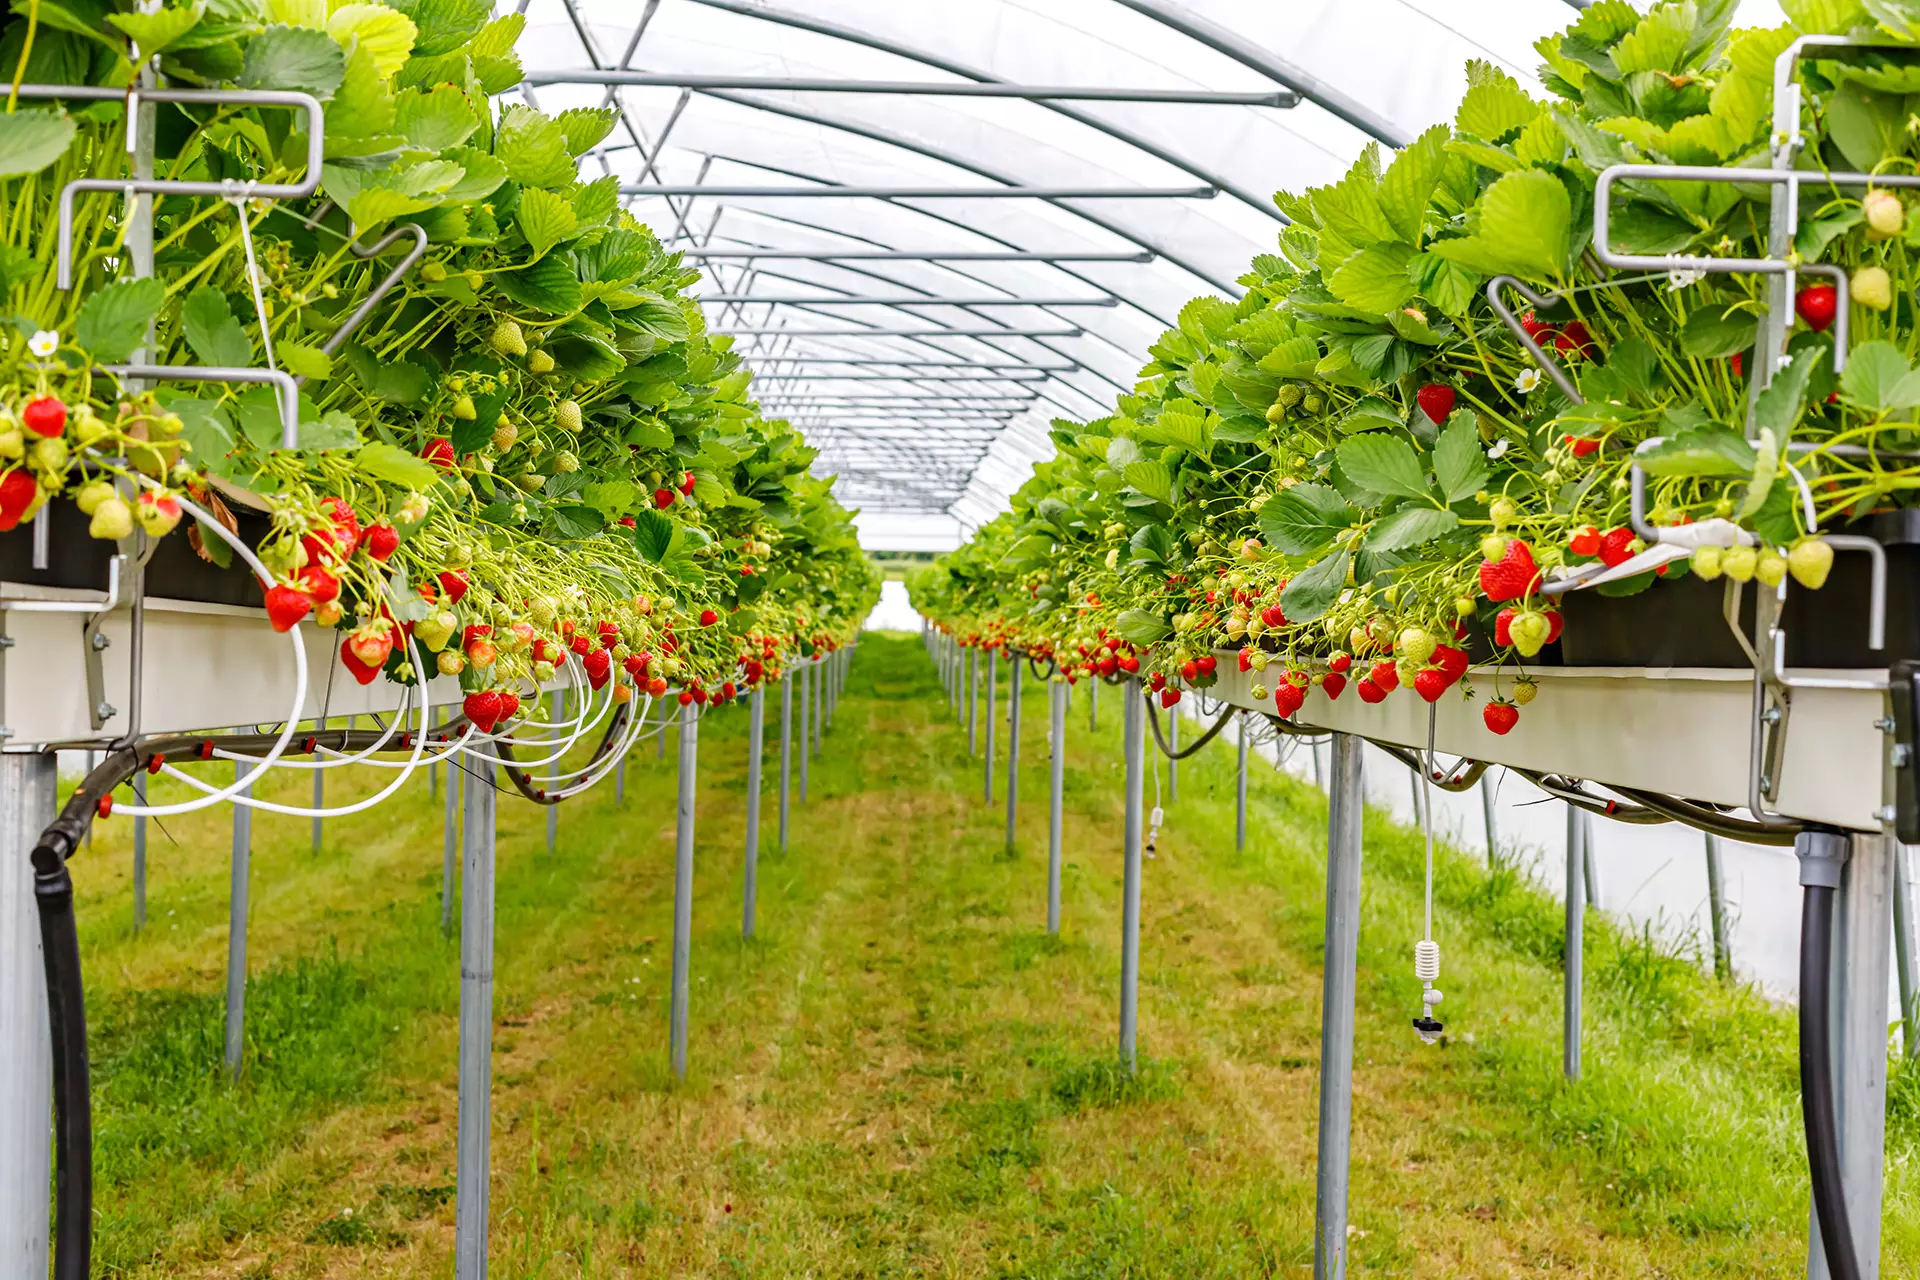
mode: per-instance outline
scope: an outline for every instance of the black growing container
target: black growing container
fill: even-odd
[[[1813,592],[1790,584],[1784,616],[1789,665],[1816,668],[1885,668],[1895,661],[1920,658],[1920,509],[1904,509],[1880,513],[1854,522],[1843,531],[1875,538],[1885,546],[1888,565],[1884,649],[1876,651],[1867,647],[1871,594],[1871,565],[1866,554],[1838,550],[1827,582]]]
[[[33,569],[33,530],[28,524],[0,535],[0,580],[43,587],[105,590],[115,543],[88,535],[89,518],[67,499],[52,500],[40,518],[50,519],[48,569]],[[158,543],[146,567],[145,593],[148,597],[242,606],[262,605],[263,593],[250,571],[238,561],[226,570],[201,559],[188,542],[185,522]],[[269,517],[254,511],[236,510],[240,538],[255,547],[270,529]]]
[[[1594,590],[1573,590],[1560,597],[1565,627],[1559,643],[1567,666],[1669,667],[1750,667],[1750,662],[1723,618],[1723,581],[1704,581],[1690,574],[1670,582],[1657,580],[1652,586],[1632,596],[1604,597]],[[1742,624],[1751,635],[1754,593],[1749,589],[1742,600]]]

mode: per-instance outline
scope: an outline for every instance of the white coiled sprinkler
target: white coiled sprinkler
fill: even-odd
[[[1415,977],[1422,983],[1422,1012],[1412,1022],[1422,1042],[1433,1044],[1439,1041],[1445,1026],[1434,1015],[1444,993],[1435,987],[1440,971],[1440,949],[1432,937],[1434,873],[1431,791],[1434,763],[1435,707],[1429,703],[1429,740],[1425,756],[1421,762],[1421,815],[1426,847],[1423,938],[1414,944]]]

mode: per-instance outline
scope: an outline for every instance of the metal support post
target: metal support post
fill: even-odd
[[[1314,1280],[1343,1280],[1346,1273],[1358,940],[1363,860],[1362,828],[1364,804],[1362,741],[1348,734],[1333,734],[1326,895],[1316,1203]]]
[[[1709,833],[1703,833],[1708,884],[1713,966],[1716,977],[1723,982],[1731,979],[1732,971],[1725,888],[1720,846],[1716,837]]]
[[[445,790],[443,820],[443,874],[441,916],[441,929],[443,936],[451,936],[453,920],[453,899],[456,876],[456,862],[460,849],[460,822],[458,800],[461,788],[462,769],[451,761],[447,767],[447,784]]]
[[[225,1030],[225,1065],[231,1078],[238,1079],[243,1063],[244,1015],[247,975],[247,938],[252,808],[236,803],[232,808],[231,871]],[[250,767],[247,762],[235,761],[236,779],[246,775]],[[250,782],[239,794],[251,797],[253,787]]]
[[[1912,849],[1908,846],[1896,845],[1893,850],[1894,866],[1894,936],[1899,997],[1902,1014],[1904,1054],[1910,1058],[1920,1058],[1920,953],[1916,952],[1915,925],[1911,872]]]
[[[697,751],[699,707],[691,703],[682,709],[678,769],[678,800],[676,814],[676,855],[674,888],[670,1033],[671,1070],[676,1079],[686,1078],[687,1060],[691,915],[693,887],[695,823],[697,795]]]
[[[808,797],[809,771],[809,752],[808,748],[810,704],[809,687],[812,682],[810,667],[802,665],[798,670],[800,711],[798,728],[799,764],[798,798],[804,804]]]
[[[429,784],[429,798],[431,802],[438,798],[438,765],[430,763],[427,772]]]
[[[992,787],[994,768],[994,748],[996,736],[994,721],[994,710],[997,676],[997,650],[988,649],[987,660],[984,718],[985,728],[983,785],[984,799],[988,804],[993,801]]]
[[[1056,681],[1050,685],[1050,723],[1049,746],[1050,779],[1048,879],[1047,884],[1047,933],[1057,936],[1060,924],[1061,870],[1063,831],[1063,799],[1066,746],[1065,739],[1068,687],[1064,682]]]
[[[1485,834],[1488,866],[1494,865],[1498,856],[1498,841],[1496,821],[1496,805],[1491,772],[1482,775],[1479,786]]]
[[[39,1277],[48,1275],[51,1171],[52,1057],[43,955],[30,851],[58,811],[58,776],[54,753],[0,753],[0,815],[4,815],[5,854],[0,856],[0,1043],[7,1046],[7,1068],[0,1072],[0,1253],[10,1274]]]
[[[750,693],[748,705],[749,729],[743,907],[743,937],[754,937],[761,798],[761,777],[764,725],[764,686],[756,683]]]
[[[1168,712],[1168,743],[1170,751],[1178,752],[1179,747],[1179,736],[1180,714],[1177,705]],[[1178,759],[1170,756],[1168,760],[1168,787],[1167,798],[1169,805],[1178,801]]]
[[[1098,729],[1098,692],[1102,682],[1098,676],[1091,676],[1089,680],[1089,731],[1097,733]]]
[[[323,809],[325,801],[325,782],[326,770],[316,769],[312,770],[311,788],[311,807],[316,810]],[[324,818],[317,813],[311,819],[311,851],[317,855],[322,851],[324,835]],[[315,726],[318,731],[326,728],[326,720],[320,719]]]
[[[967,651],[966,706],[966,718],[969,758],[977,755],[978,681],[978,663],[979,651],[977,646],[969,646]]]
[[[138,815],[134,817],[132,837],[133,843],[133,928],[136,935],[143,929],[146,921],[147,893],[147,829],[145,815]],[[132,789],[136,805],[144,807],[147,803],[147,782],[145,773],[137,772],[132,781]]]
[[[1236,822],[1236,852],[1243,852],[1246,846],[1247,832],[1247,819],[1249,738],[1247,717],[1243,714],[1239,719],[1237,727]]]
[[[1889,835],[1854,833],[1835,896],[1831,1000],[1834,1057],[1835,1105],[1844,1196],[1862,1280],[1874,1280],[1879,1275],[1885,1158],[1885,1122],[1888,1069],[1886,1010],[1889,1001],[1888,978],[1892,965],[1892,850],[1898,847]],[[1828,1280],[1829,1274],[1816,1219],[1810,1232],[1809,1280]]]
[[[792,755],[793,691],[794,680],[789,672],[780,680],[780,750],[778,816],[778,851],[783,854],[787,852],[789,833],[790,787]]]
[[[1022,676],[1025,659],[1017,655],[1010,654],[1009,730],[1006,789],[1006,833],[1005,852],[1010,858],[1015,854],[1017,818]]]
[[[1307,745],[1313,768],[1314,783],[1317,788],[1325,789],[1327,785],[1324,776],[1319,745],[1309,738]]]
[[[1123,682],[1123,757],[1125,763],[1122,938],[1119,1049],[1122,1068],[1131,1074],[1137,1066],[1137,999],[1143,827],[1144,723],[1145,711],[1140,681],[1131,675]]]
[[[468,760],[464,799],[456,1171],[456,1280],[485,1280],[488,1258],[495,878],[496,803],[492,746],[482,743]]]
[[[626,754],[623,754],[616,763],[615,776],[616,785],[615,790],[616,805],[624,805],[625,778],[627,762]]]
[[[1603,903],[1600,875],[1597,859],[1592,815],[1582,810],[1581,814],[1582,832],[1582,866],[1585,882],[1587,903],[1599,910]]]
[[[557,824],[559,805],[546,805],[546,849],[550,856],[555,853],[557,838]],[[556,725],[567,717],[567,701],[565,689],[561,687],[553,691],[553,720]],[[557,783],[564,775],[564,761],[555,760],[549,780]]]
[[[1581,1073],[1583,939],[1586,880],[1585,874],[1584,826],[1581,811],[1571,805],[1567,807],[1564,907],[1563,998],[1563,1073],[1569,1080],[1577,1080]]]

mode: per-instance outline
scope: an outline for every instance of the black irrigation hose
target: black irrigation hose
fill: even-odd
[[[1785,825],[1763,824],[1736,817],[1717,808],[1692,801],[1620,786],[1609,786],[1611,790],[1641,806],[1664,814],[1675,821],[1719,837],[1764,845],[1791,846],[1801,828],[1799,824]]]
[[[1210,742],[1241,709],[1234,706],[1228,706],[1205,732],[1196,741],[1180,751],[1171,750],[1160,726],[1158,711],[1149,695],[1146,702],[1149,722],[1155,739],[1162,753],[1172,760],[1185,759],[1193,755]]]
[[[1485,761],[1463,761],[1469,767],[1462,773],[1449,772],[1432,776],[1429,780],[1434,787],[1450,792],[1463,792],[1475,785],[1490,766]],[[1418,777],[1426,773],[1425,763],[1416,751],[1395,744],[1372,742],[1374,746],[1400,762]]]
[[[1547,793],[1585,811],[1626,823],[1640,825],[1655,825],[1675,820],[1666,813],[1633,803],[1624,803],[1591,794],[1576,782],[1555,775],[1509,766],[1511,771],[1528,780]]]
[[[510,746],[504,739],[493,744],[506,766],[504,772],[522,797],[536,804],[557,805],[568,797],[552,793],[566,790],[579,782],[609,753],[618,734],[625,724],[632,704],[631,700],[621,704],[611,717],[600,741],[584,766],[570,778],[551,779],[553,791],[535,786],[529,771],[515,767],[516,759]],[[665,722],[658,731],[664,732]]]
[[[1810,884],[1804,888],[1800,954],[1799,1029],[1802,1104],[1814,1205],[1831,1280],[1859,1280],[1860,1272],[1843,1188],[1834,1100],[1830,1000],[1833,935],[1834,889]]]

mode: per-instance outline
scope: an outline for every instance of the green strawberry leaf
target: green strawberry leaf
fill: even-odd
[[[56,109],[26,109],[8,115],[6,128],[0,131],[0,178],[15,177],[37,172],[54,163],[67,151],[76,133],[76,122]]]
[[[1336,451],[1341,469],[1352,483],[1376,494],[1416,497],[1425,497],[1428,491],[1421,464],[1410,444],[1400,438],[1374,432],[1342,439]]]
[[[254,345],[246,331],[232,313],[227,297],[222,291],[209,285],[200,285],[189,294],[182,308],[183,335],[190,347],[203,364],[213,366],[246,367],[254,364]]]
[[[1448,504],[1457,502],[1477,492],[1487,484],[1489,468],[1480,445],[1477,423],[1473,411],[1463,409],[1454,411],[1435,444],[1433,465],[1436,482]]]
[[[1315,562],[1294,576],[1281,596],[1280,605],[1287,618],[1296,624],[1313,621],[1323,615],[1346,587],[1350,560],[1349,552],[1343,548],[1332,555]]]
[[[75,341],[98,361],[105,363],[120,362],[144,344],[151,324],[165,299],[165,288],[158,279],[148,278],[115,282],[90,295],[82,307],[76,320]]]
[[[1460,522],[1452,511],[1422,506],[1407,506],[1380,520],[1367,531],[1363,544],[1369,552],[1390,552],[1422,545],[1455,530]]]
[[[1259,509],[1261,533],[1268,545],[1287,555],[1308,555],[1317,553],[1331,543],[1335,535],[1354,524],[1358,514],[1337,491],[1324,485],[1308,482],[1293,485],[1270,497]]]
[[[242,72],[236,81],[242,88],[301,91],[325,101],[341,86],[345,72],[345,55],[340,45],[324,31],[274,24],[247,42]]]
[[[1135,645],[1150,645],[1173,635],[1173,628],[1163,617],[1140,609],[1129,609],[1121,612],[1116,619],[1114,629],[1122,638]]]

